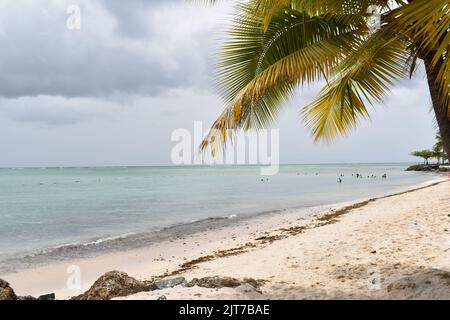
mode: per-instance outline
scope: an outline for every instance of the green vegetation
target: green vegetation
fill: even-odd
[[[450,0],[280,0],[249,0],[238,3],[228,36],[221,47],[216,75],[220,92],[226,104],[226,108],[213,125],[212,129],[201,145],[202,150],[210,149],[213,154],[232,137],[227,129],[265,128],[273,122],[279,113],[284,102],[292,97],[298,87],[325,80],[325,84],[318,98],[304,108],[301,113],[315,140],[331,141],[338,136],[346,134],[361,120],[369,117],[368,105],[382,102],[398,79],[412,77],[420,58],[424,63],[435,115],[442,137],[443,149],[450,153],[450,119],[448,115],[449,108],[450,66],[448,55],[450,39]],[[372,15],[372,5],[377,5],[381,10],[381,24],[376,28],[369,28],[368,20]]]
[[[429,150],[423,150],[419,151],[415,151],[410,154],[413,156],[419,157],[424,159],[424,165],[428,165],[429,164],[428,161],[430,158],[434,158],[435,155],[433,151]]]
[[[434,153],[434,157],[437,158],[438,162],[439,165],[440,161],[443,165],[446,159],[447,160],[448,160],[448,156],[447,155],[444,151],[443,147],[442,136],[438,133],[436,136],[436,142],[432,150]],[[442,163],[441,161],[442,159]]]
[[[433,147],[432,150],[427,150],[415,151],[411,153],[412,156],[419,157],[424,159],[424,165],[429,165],[428,160],[431,158],[436,158],[437,160],[437,164],[444,164],[445,160],[449,159],[443,149],[441,135],[438,133],[436,136],[436,142]]]

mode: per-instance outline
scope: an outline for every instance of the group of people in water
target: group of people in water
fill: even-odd
[[[343,174],[342,173],[338,179],[338,183],[342,183],[343,182],[343,178],[345,175]],[[363,178],[363,175],[359,173],[356,173],[356,175],[354,174],[351,175],[354,177],[359,178]],[[377,176],[372,174],[373,175],[368,175],[367,178],[377,178]],[[387,178],[387,174],[386,173],[381,176],[382,179],[386,179]]]
[[[361,173],[357,173],[355,174],[351,174],[353,178],[354,177],[360,179],[364,177]],[[345,176],[344,174],[340,174],[339,178],[338,179],[338,183],[342,183]],[[370,175],[368,175],[367,178],[377,178],[377,176],[372,174]],[[386,173],[381,176],[382,179],[387,179],[387,175]],[[268,181],[270,180],[267,178],[265,179],[261,178],[261,182]],[[315,173],[316,176],[320,174],[316,173]],[[307,175],[307,173],[302,173],[305,175]],[[297,173],[297,175],[300,175],[300,173]]]

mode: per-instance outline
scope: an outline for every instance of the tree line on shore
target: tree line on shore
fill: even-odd
[[[410,154],[413,156],[423,158],[424,162],[424,166],[429,164],[429,159],[433,159],[434,157],[437,161],[437,164],[444,164],[447,159],[448,162],[448,156],[444,151],[442,139],[441,135],[438,132],[436,135],[436,142],[432,148],[433,149],[426,149],[418,151],[415,151]]]

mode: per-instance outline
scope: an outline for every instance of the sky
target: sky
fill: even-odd
[[[233,9],[228,1],[211,8],[192,1],[134,0],[0,0],[0,124],[0,167],[100,166],[133,165],[171,165],[171,151],[175,144],[170,138],[174,130],[182,128],[193,131],[195,121],[202,121],[205,131],[225,108],[214,85],[214,58]],[[349,135],[330,144],[313,143],[309,132],[299,116],[299,111],[316,97],[320,86],[299,89],[296,96],[286,105],[274,128],[278,128],[280,133],[280,163],[421,162],[408,154],[413,150],[429,148],[434,144],[435,129],[426,82],[422,65],[413,79],[401,81],[382,105],[375,105],[371,111],[371,119],[360,123]],[[79,28],[71,23],[75,13],[67,10],[74,4],[80,9]]]

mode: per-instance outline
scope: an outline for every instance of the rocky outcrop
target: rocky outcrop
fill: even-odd
[[[144,291],[150,291],[150,286],[148,283],[134,279],[123,272],[115,271],[111,271],[101,276],[91,287],[88,291],[78,296],[72,298],[72,300],[108,300],[115,297],[125,296]]]
[[[150,288],[152,290],[163,290],[161,289],[176,287],[174,286],[181,285],[182,287],[186,287],[189,285],[184,277],[179,277],[177,278],[157,281],[152,284]]]
[[[17,296],[14,291],[10,286],[9,283],[2,279],[0,279],[0,301],[3,300],[35,300],[37,299],[31,296]]]
[[[32,296],[19,296],[18,295],[17,300],[26,301],[35,300],[39,300]]]
[[[10,286],[9,283],[1,279],[0,280],[0,300],[17,300],[17,297],[13,290]]]
[[[230,287],[234,288],[243,285],[247,285],[257,289],[264,284],[264,280],[257,280],[250,278],[245,278],[242,280],[230,277],[222,277],[216,276],[212,277],[196,278],[188,283],[184,277],[180,277],[169,279],[159,280],[152,283],[137,280],[129,276],[125,273],[117,271],[112,271],[103,275],[93,284],[89,290],[82,294],[71,299],[74,300],[107,300],[118,297],[122,297],[135,294],[141,292],[159,290],[176,287],[176,286],[187,287],[197,286],[207,288],[217,288]],[[161,296],[163,300],[165,298]]]
[[[37,300],[55,300],[55,294],[53,293],[49,293],[51,294],[45,294],[38,297]]]
[[[414,171],[433,172],[450,172],[450,166],[429,165],[425,165],[422,164],[418,165],[413,165],[407,168],[406,171]]]
[[[242,285],[247,284],[251,286],[256,289],[264,284],[264,280],[257,280],[250,278],[245,278],[242,280],[230,277],[224,277],[214,276],[212,277],[206,277],[198,279],[196,278],[189,282],[189,287],[196,286],[208,288],[217,288],[230,287],[234,288]]]

